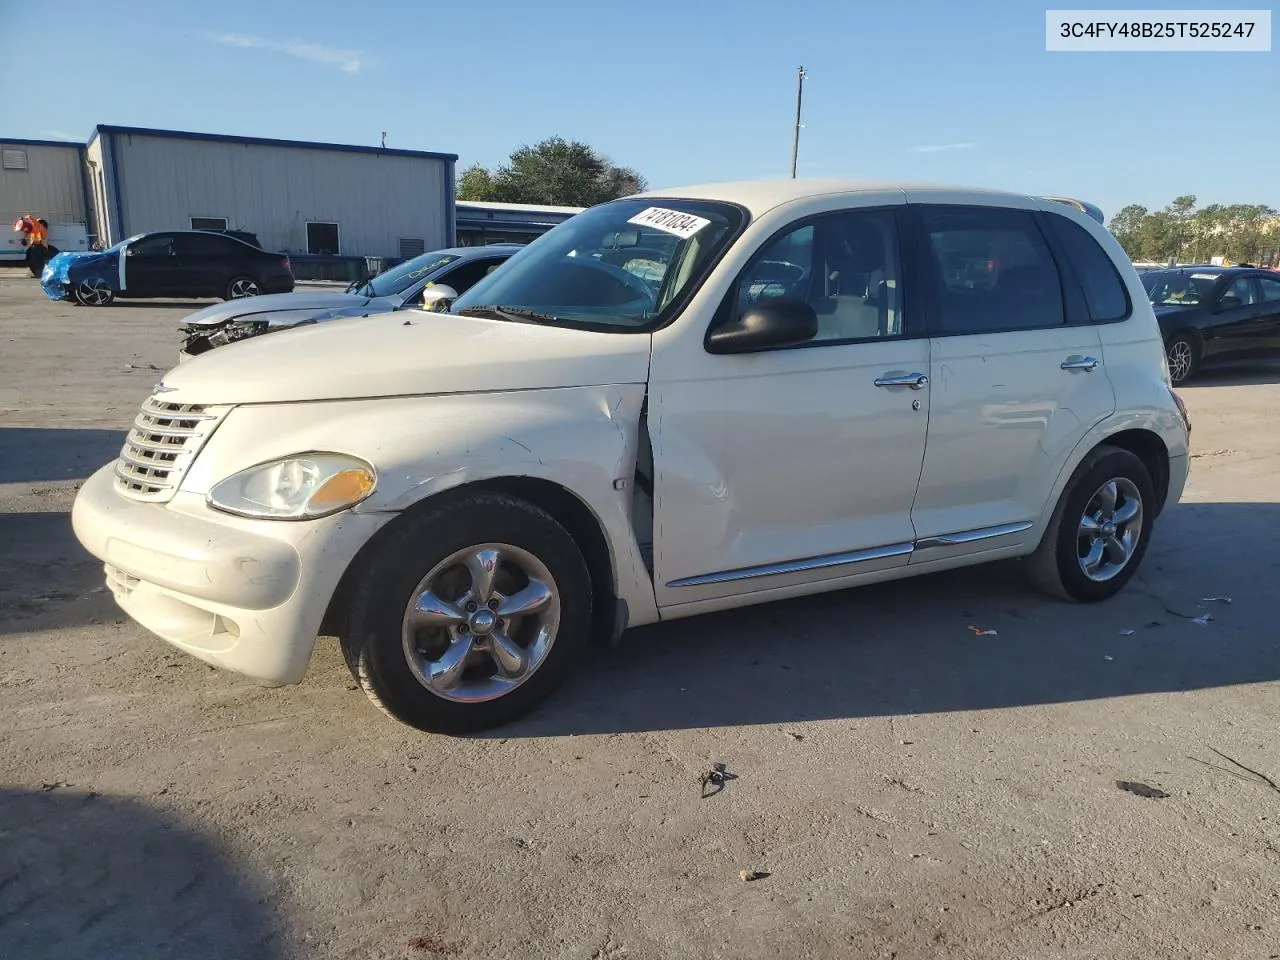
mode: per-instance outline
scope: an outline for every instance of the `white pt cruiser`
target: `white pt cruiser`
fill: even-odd
[[[1094,220],[1063,203],[993,192],[893,184],[789,181],[705,186],[628,198],[596,206],[550,231],[439,313],[423,311],[342,320],[233,344],[173,369],[141,409],[118,460],[92,475],[72,513],[78,539],[100,559],[118,605],[145,627],[196,657],[273,685],[301,680],[319,635],[338,635],[348,664],[370,697],[393,716],[420,729],[460,732],[509,722],[551,693],[592,636],[617,637],[626,627],[1019,556],[1036,582],[1066,601],[1093,602],[1111,597],[1136,573],[1161,510],[1179,499],[1187,476],[1189,421],[1169,382],[1158,325],[1137,275],[1116,240]]]

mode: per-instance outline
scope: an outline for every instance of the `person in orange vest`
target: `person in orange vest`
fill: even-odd
[[[23,234],[20,244],[27,248],[26,263],[33,276],[39,277],[45,264],[57,251],[48,244],[48,221],[27,213],[14,222],[14,230]]]

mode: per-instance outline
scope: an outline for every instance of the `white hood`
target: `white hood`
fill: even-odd
[[[323,325],[304,326],[233,343],[197,356],[170,371],[163,380],[166,401],[209,405],[306,401],[547,388],[647,382],[651,336],[639,333],[602,333],[498,320],[411,311],[337,320]]]
[[[284,293],[237,299],[211,305],[193,313],[184,319],[183,324],[189,326],[219,326],[228,321],[251,315],[288,311],[306,311],[318,312],[332,309],[357,308],[370,303],[370,298],[345,293],[320,291]]]

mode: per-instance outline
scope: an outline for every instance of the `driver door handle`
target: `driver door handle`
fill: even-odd
[[[923,389],[929,382],[929,378],[924,373],[912,373],[887,375],[876,379],[873,385],[880,387],[907,386],[915,390]]]
[[[1060,364],[1062,370],[1082,370],[1087,372],[1091,372],[1099,366],[1099,362],[1096,358],[1085,356],[1074,355],[1069,357]]]

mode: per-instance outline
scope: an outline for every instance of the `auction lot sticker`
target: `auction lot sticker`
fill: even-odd
[[[650,227],[686,239],[694,235],[712,222],[708,219],[684,212],[658,207],[650,207],[630,219],[627,223]]]

